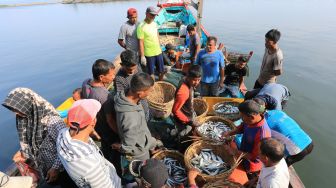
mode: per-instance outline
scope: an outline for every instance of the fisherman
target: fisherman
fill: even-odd
[[[130,162],[129,169],[130,171],[133,176],[136,177],[137,183],[139,188],[161,188],[165,187],[166,182],[169,177],[168,170],[164,163],[162,161],[155,159],[148,159],[144,161],[138,160],[134,160]]]
[[[225,96],[227,93],[230,97],[237,98],[240,96],[240,88],[244,81],[244,75],[245,77],[247,73],[247,69],[246,65],[248,60],[248,58],[244,56],[240,56],[238,59],[237,63],[232,63],[228,64],[225,68],[225,72],[224,89],[221,94]]]
[[[195,64],[194,63],[196,59],[197,55],[199,52],[201,48],[201,45],[200,38],[197,33],[194,26],[194,25],[188,25],[187,27],[187,31],[189,35],[189,40],[190,46],[189,44],[190,58],[191,64]]]
[[[284,112],[280,110],[272,110],[265,113],[265,118],[270,128],[272,133],[272,137],[277,139],[285,145],[285,149],[286,161],[287,165],[290,166],[295,163],[301,160],[312,152],[313,148],[313,141],[309,136],[297,123],[297,122],[290,117]]]
[[[177,130],[174,129],[170,132],[177,132],[182,139],[189,135],[194,128],[198,126],[198,122],[194,121],[196,116],[193,106],[193,101],[195,88],[199,85],[201,79],[202,73],[202,68],[198,65],[192,65],[188,71],[187,75],[180,83],[176,90],[174,104],[172,110],[176,124]]]
[[[225,59],[223,53],[219,50],[216,49],[217,38],[212,36],[209,36],[207,40],[207,44],[206,49],[201,50],[198,54],[197,57],[195,64],[201,65],[203,74],[202,76],[201,83],[201,95],[204,96],[217,96],[218,94],[218,87],[223,88],[224,86],[224,69],[225,65],[224,63]]]
[[[126,50],[130,50],[134,51],[137,55],[138,57],[139,46],[139,42],[137,36],[136,29],[139,23],[138,24],[137,17],[137,10],[134,8],[129,8],[127,11],[127,15],[128,21],[126,22],[121,26],[118,38],[118,44],[123,48]]]
[[[264,102],[257,100],[247,100],[242,103],[238,106],[242,120],[243,121],[240,126],[233,130],[228,132],[224,132],[222,136],[223,138],[234,135],[243,133],[242,141],[240,147],[238,147],[239,151],[248,153],[243,157],[243,167],[247,173],[249,180],[257,176],[262,166],[260,159],[258,158],[259,150],[259,144],[262,139],[265,138],[271,137],[271,131],[264,117],[265,109]]]
[[[115,69],[114,65],[110,62],[106,60],[102,59],[97,59],[99,60],[96,60],[92,67],[93,80],[91,79],[87,79],[83,82],[82,87],[82,97],[85,99],[95,99],[99,101],[102,105],[106,101],[110,92],[108,91],[107,87],[111,84],[115,77]]]
[[[94,129],[97,120],[96,116],[102,105],[97,100],[91,99],[84,99],[75,102],[69,111],[68,118],[68,123],[71,127],[62,129],[57,139],[57,151],[64,167],[79,188],[85,188],[83,187],[101,188],[110,187],[121,188],[121,182],[113,165],[103,157],[98,147],[90,137]]]
[[[158,28],[156,22],[155,24],[154,19],[155,17],[158,13],[155,7],[148,7],[146,10],[146,16],[145,20],[138,25],[137,30],[137,36],[139,40],[139,50],[141,58],[141,64],[145,66],[147,66],[147,73],[150,74],[154,81],[155,66],[156,70],[159,74],[159,80],[161,81],[163,80],[164,72],[164,62],[160,45],[159,38]]]
[[[136,55],[133,51],[129,50],[127,50],[122,52],[120,56],[121,60],[121,64],[120,62],[121,67],[118,72],[115,78],[114,83],[114,88],[116,93],[127,90],[130,86],[130,82],[134,75],[143,71],[141,69],[138,65],[136,61]],[[144,110],[147,123],[151,119],[151,115],[149,109],[148,103],[146,99],[140,100],[140,101]]]
[[[65,123],[51,104],[39,95],[30,89],[26,88],[14,88],[8,95],[2,105],[16,114],[16,126],[18,133],[21,148],[13,157],[14,162],[28,162],[28,159],[34,163],[32,167],[40,171],[38,175],[40,179],[50,185],[61,185],[61,187],[75,187],[75,185],[64,170],[60,159],[57,155],[56,143],[56,139],[60,130],[66,127]]]
[[[245,99],[258,98],[262,99],[266,103],[266,107],[269,111],[274,109],[279,110],[283,110],[285,107],[290,96],[290,94],[289,89],[285,86],[281,84],[275,83],[268,83],[263,86],[263,87],[259,89],[255,89],[247,92],[245,96]]]
[[[176,65],[174,64],[178,63],[179,57],[181,54],[181,52],[176,52],[175,49],[175,45],[174,47],[171,43],[167,43],[169,44],[166,44],[165,49],[166,49],[163,53],[164,65],[171,66]]]
[[[280,31],[276,30],[277,29],[272,29],[265,34],[265,51],[262,62],[259,76],[255,83],[254,88],[254,89],[261,88],[267,83],[275,83],[277,78],[277,76],[281,75],[283,71],[282,69],[283,59],[283,54],[281,50],[278,45],[278,41],[279,41],[281,35]]]
[[[117,93],[115,97],[115,103],[114,105],[116,113],[116,120],[118,128],[119,135],[121,140],[121,144],[112,146],[118,149],[122,154],[121,161],[123,177],[123,184],[126,184],[126,186],[132,186],[134,183],[134,178],[129,172],[128,167],[130,161],[135,160],[144,160],[149,159],[150,152],[154,152],[155,149],[158,144],[157,140],[152,136],[148,128],[143,109],[139,101],[146,98],[153,89],[154,81],[151,76],[145,73],[138,73],[131,78],[130,86],[127,90]]]
[[[288,188],[289,184],[289,172],[284,157],[284,145],[277,140],[273,138],[266,138],[261,140],[260,149],[260,159],[264,165],[261,170],[259,178],[255,178],[249,181],[245,186],[248,187],[253,187],[257,181],[257,188],[273,187],[282,188]]]

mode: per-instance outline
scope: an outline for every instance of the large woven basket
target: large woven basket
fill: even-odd
[[[152,115],[157,118],[167,118],[171,113],[171,112],[174,102],[176,87],[170,83],[162,81],[157,81],[159,82],[155,82],[153,91],[151,92],[147,98]]]
[[[235,182],[228,180],[217,180],[219,181],[211,182],[206,184],[201,188],[227,188],[225,187],[230,188],[240,188],[244,187],[244,186],[236,182]]]
[[[197,98],[194,98],[193,101],[193,107],[196,114],[196,120],[198,121],[206,116],[208,111],[209,107],[205,100]]]
[[[216,116],[209,116],[204,118],[199,122],[202,124],[209,121],[218,122],[222,122],[229,126],[232,129],[230,130],[234,130],[236,127],[232,121],[222,117]],[[196,129],[195,128],[196,132],[199,136],[200,136],[204,138],[208,138],[209,137],[205,137],[207,136],[199,132],[197,128]],[[232,136],[230,136],[232,137],[225,139],[229,141],[233,139],[234,137]]]
[[[184,157],[180,152],[173,150],[164,150],[162,151],[161,151],[152,156],[152,158],[160,160],[162,160],[166,157],[169,157],[175,159],[179,161],[184,168],[185,166]]]
[[[223,104],[227,105],[227,104],[238,107],[240,103],[238,102],[220,102],[213,105],[213,109],[216,116],[219,116],[223,117],[232,121],[236,121],[240,119],[241,118],[239,112],[237,113],[222,113],[216,112],[216,108],[217,109],[219,105]]]
[[[212,176],[202,173],[198,175],[203,178],[206,182],[213,182],[221,179],[225,179],[230,176],[234,169],[239,165],[241,160],[241,156],[237,159],[232,155],[228,153],[230,153],[227,149],[221,145],[212,145],[206,142],[202,141],[198,141],[189,146],[185,152],[184,157],[185,164],[187,169],[191,169],[195,167],[190,162],[193,157],[196,154],[200,154],[201,150],[204,149],[212,149],[213,153],[221,157],[224,161],[230,165],[230,169],[224,172],[214,176]]]

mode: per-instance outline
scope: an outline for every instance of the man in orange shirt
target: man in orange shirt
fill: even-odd
[[[178,133],[180,137],[183,137],[188,135],[191,131],[193,127],[197,126],[197,122],[194,121],[195,113],[194,111],[192,102],[194,97],[194,92],[195,88],[199,85],[201,79],[202,73],[202,68],[198,65],[194,65],[190,67],[190,68],[187,75],[184,79],[182,79],[178,87],[177,88],[175,95],[175,100],[172,111],[175,119]]]

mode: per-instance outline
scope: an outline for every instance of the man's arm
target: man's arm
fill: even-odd
[[[277,56],[274,61],[273,68],[273,74],[276,76],[278,76],[282,74],[282,70],[283,58],[278,56]]]
[[[139,39],[139,48],[140,56],[142,57],[146,56],[144,54],[144,39]]]
[[[118,43],[122,48],[126,49],[126,44],[125,44],[123,39],[118,39]]]
[[[222,89],[224,86],[224,81],[225,77],[224,68],[221,68],[220,71],[220,80],[219,85]]]
[[[244,81],[244,76],[240,76],[239,81],[239,89]]]

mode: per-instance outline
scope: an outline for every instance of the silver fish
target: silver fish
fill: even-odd
[[[231,129],[229,126],[222,122],[218,122],[208,121],[204,123],[201,126],[197,127],[197,129],[200,133],[209,138],[213,139],[217,141],[221,141],[222,140],[221,137],[224,132],[227,132],[231,130]]]
[[[186,171],[182,166],[180,162],[175,159],[168,157],[167,157],[162,160],[168,169],[169,177],[167,181],[167,185],[171,187],[174,187],[178,185],[186,185],[187,176]]]
[[[228,104],[222,104],[218,105],[216,109],[214,110],[218,113],[226,114],[239,113],[239,111],[238,107]]]

